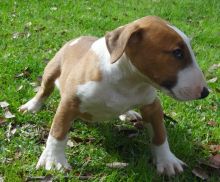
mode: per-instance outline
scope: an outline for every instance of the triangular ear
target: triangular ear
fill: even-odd
[[[121,57],[125,50],[127,44],[132,35],[139,30],[140,30],[139,26],[131,25],[126,25],[122,27],[120,27],[112,31],[107,33],[105,36],[106,44],[111,57],[110,60],[111,63],[113,63],[115,62]],[[134,37],[136,37],[135,35]]]

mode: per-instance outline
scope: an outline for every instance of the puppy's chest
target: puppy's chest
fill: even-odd
[[[120,85],[120,83],[115,86],[111,84],[106,82],[103,83],[91,81],[77,87],[77,95],[80,100],[80,110],[83,114],[85,112],[92,115],[93,120],[99,121],[106,119],[110,119],[116,117],[134,107],[151,101],[155,97],[154,92],[151,88],[145,86],[137,85],[133,88],[127,85]]]

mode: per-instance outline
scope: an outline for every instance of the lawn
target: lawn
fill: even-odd
[[[220,152],[220,49],[220,1],[216,0],[204,1],[181,0],[177,1],[167,0],[129,0],[125,1],[111,0],[107,1],[101,0],[48,1],[50,0],[40,1],[35,0],[27,1],[13,1],[0,1],[0,101],[7,101],[10,105],[5,108],[0,108],[0,179],[10,182],[43,179],[46,175],[48,179],[52,177],[54,181],[79,181],[83,179],[90,181],[128,181],[132,182],[153,181],[196,181],[199,179],[190,171],[202,160],[206,160],[211,156]],[[34,95],[45,65],[65,42],[80,35],[87,35],[102,36],[108,31],[146,15],[157,15],[171,22],[185,32],[192,40],[192,46],[195,52],[199,64],[209,82],[211,93],[206,99],[189,102],[178,102],[161,93],[159,93],[166,114],[176,121],[165,120],[168,132],[171,149],[178,157],[188,164],[188,168],[181,174],[170,179],[157,175],[155,168],[150,161],[149,139],[145,130],[135,130],[136,134],[132,137],[130,132],[134,132],[133,126],[127,123],[120,123],[117,119],[103,124],[88,124],[77,121],[71,129],[67,150],[68,160],[73,167],[70,173],[52,171],[36,170],[35,165],[44,147],[53,116],[59,101],[59,95],[56,90],[38,114],[22,114],[17,111],[18,107],[30,99]],[[122,169],[113,169],[106,166],[106,163],[117,162],[127,162],[129,165]],[[212,169],[208,171],[210,181],[218,181],[219,177]],[[8,119],[4,119],[7,108],[15,117]]]

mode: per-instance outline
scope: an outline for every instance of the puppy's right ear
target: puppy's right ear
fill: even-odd
[[[111,63],[114,63],[121,57],[125,50],[127,44],[132,35],[136,32],[139,32],[140,29],[139,26],[135,25],[129,25],[129,24],[122,27],[120,27],[112,31],[107,33],[105,36],[106,44],[111,57],[110,60]]]

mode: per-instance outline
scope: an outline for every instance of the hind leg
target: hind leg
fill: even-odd
[[[142,116],[137,112],[132,110],[130,110],[125,113],[119,116],[119,119],[122,121],[141,121],[142,120]]]
[[[18,111],[25,112],[27,111],[35,113],[36,112],[40,109],[43,103],[46,99],[52,92],[54,88],[54,83],[56,79],[60,76],[60,62],[59,55],[56,55],[48,64],[45,69],[44,72],[40,89],[34,97],[25,104],[20,107]]]

